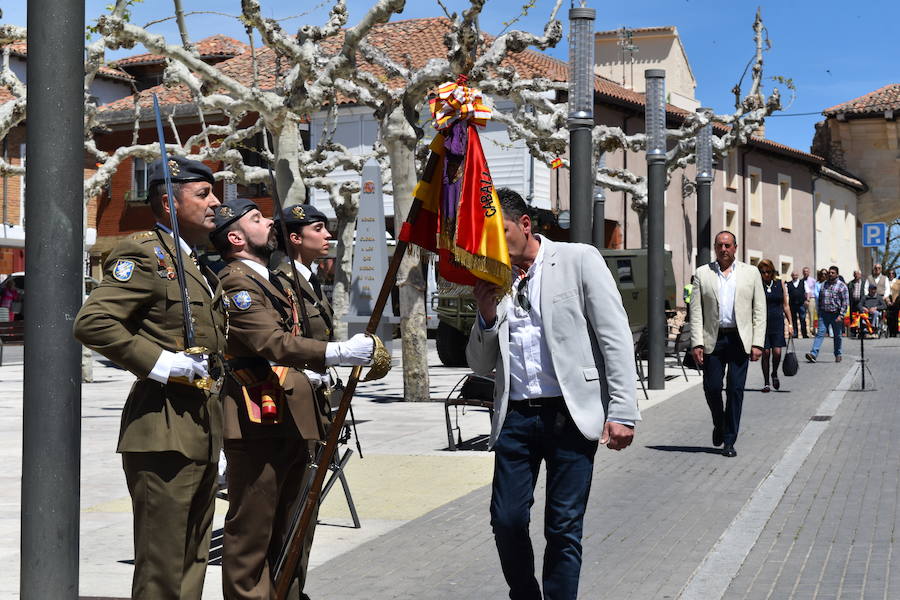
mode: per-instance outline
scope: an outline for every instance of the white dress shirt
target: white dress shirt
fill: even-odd
[[[543,324],[540,307],[541,297],[541,275],[544,256],[544,245],[542,244],[533,263],[526,273],[520,272],[513,282],[512,295],[512,302],[508,304],[507,320],[509,325],[510,389],[509,397],[510,401],[548,397],[562,396],[562,392],[557,380],[547,344],[542,334]],[[519,283],[524,276],[529,277],[523,290],[532,307],[528,312],[521,307],[516,299]]]
[[[718,276],[719,328],[732,328],[737,327],[734,310],[734,305],[736,290],[736,277],[733,263],[727,276],[723,273],[719,264],[716,260],[715,265],[715,269]]]

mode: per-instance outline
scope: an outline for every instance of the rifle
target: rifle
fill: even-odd
[[[160,110],[156,93],[153,93],[153,103],[164,178],[166,186],[168,204],[170,216],[170,223],[176,247],[174,251],[176,266],[176,274],[182,302],[184,331],[185,335],[185,354],[192,355],[206,355],[209,351],[206,347],[196,346],[196,338],[192,318],[190,304],[184,272],[184,263],[181,251],[181,240],[167,155]],[[191,384],[198,388],[207,390],[211,388],[212,380],[208,377],[194,379]]]
[[[324,480],[337,448],[338,439],[350,407],[351,402],[364,367],[354,366],[331,424],[324,444],[320,449],[319,455],[310,484],[303,500],[302,510],[296,529],[290,532],[285,548],[276,562],[276,568],[274,572],[276,600],[285,600],[300,557],[306,532],[310,526],[314,509],[318,505]],[[379,294],[366,328],[367,333],[374,335],[386,304],[396,280],[398,269],[409,245],[402,234],[398,241]],[[403,231],[412,228],[416,222],[421,205],[421,200],[415,198],[403,226]],[[425,170],[426,177],[433,173],[438,157],[432,152]]]

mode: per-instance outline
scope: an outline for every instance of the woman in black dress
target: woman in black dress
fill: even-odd
[[[782,350],[786,345],[784,331],[786,325],[789,335],[793,335],[791,315],[786,287],[783,281],[775,278],[775,271],[773,263],[767,259],[763,259],[758,264],[766,296],[767,316],[767,324],[763,354],[760,361],[764,379],[764,385],[762,392],[767,393],[771,391],[769,366],[771,361],[771,385],[776,390],[780,390],[780,382],[778,376],[778,369],[781,362]]]

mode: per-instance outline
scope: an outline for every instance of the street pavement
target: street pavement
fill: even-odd
[[[802,366],[796,378],[781,377],[782,391],[763,395],[760,366],[751,364],[736,459],[724,458],[710,446],[711,423],[696,373],[687,382],[679,375],[646,401],[638,389],[643,415],[633,446],[622,453],[600,448],[585,526],[584,557],[580,599],[743,598],[900,598],[900,565],[893,551],[897,512],[900,418],[897,404],[899,340],[867,341],[866,354],[877,391],[859,391],[857,343],[845,343],[845,361],[834,364],[828,339],[816,365],[803,362],[810,340],[796,343]],[[314,599],[395,599],[501,598],[507,595],[489,525],[488,507],[493,457],[482,450],[489,427],[487,411],[469,408],[451,416],[466,449],[449,453],[443,403],[403,403],[399,366],[384,381],[361,384],[353,404],[364,457],[351,456],[345,473],[363,526],[354,528],[340,485],[333,488],[321,510],[306,592]],[[119,461],[114,452],[121,406],[131,381],[129,374],[95,361],[95,383],[83,385],[80,591],[83,597],[125,598],[130,588],[132,550],[130,505]],[[8,347],[0,373],[0,428],[4,441],[0,455],[7,467],[0,476],[0,598],[18,598],[22,356]],[[443,400],[467,370],[440,367],[432,346],[429,353],[432,400]],[[539,480],[531,526],[538,565],[542,563],[542,519],[544,484]],[[220,549],[214,541],[204,598],[221,599]],[[215,528],[220,529],[227,503],[218,500]]]

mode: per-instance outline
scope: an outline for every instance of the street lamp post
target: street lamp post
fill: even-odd
[[[30,0],[27,4],[28,83],[28,119],[26,135],[27,172],[25,176],[27,281],[24,360],[22,447],[20,597],[26,599],[78,599],[80,458],[81,446],[81,347],[72,335],[73,320],[83,301],[84,69],[85,1]]]
[[[710,121],[700,130],[696,141],[697,169],[696,181],[697,185],[697,249],[696,268],[708,263],[711,259],[710,251],[711,235],[711,185],[714,177],[712,153],[712,122]],[[711,117],[713,111],[709,108],[698,108],[697,112]]]
[[[595,9],[574,6],[570,11],[569,107],[568,126],[570,133],[570,183],[571,241],[591,244],[592,230],[592,130],[593,126],[594,30]]]
[[[647,312],[648,328],[648,389],[665,389],[664,361],[666,338],[664,250],[665,230],[664,198],[666,183],[666,150],[665,70],[648,68],[645,72],[646,84],[646,111],[645,115],[646,155],[648,174],[648,244],[648,308]]]

